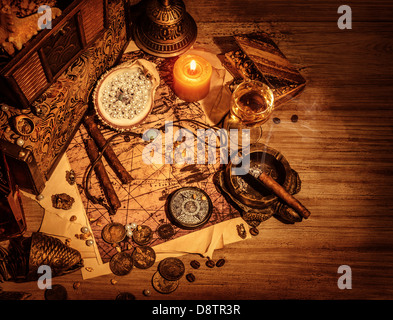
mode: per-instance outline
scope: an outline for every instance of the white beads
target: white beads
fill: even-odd
[[[137,115],[139,115],[146,106],[148,102],[152,85],[151,81],[147,79],[140,69],[135,70],[137,71],[131,72],[127,71],[113,78],[110,84],[106,85],[102,93],[101,103],[105,111],[114,119],[132,119]]]
[[[91,239],[87,239],[89,240],[86,240],[86,245],[88,246],[92,246],[94,243],[95,242]]]
[[[125,224],[125,228],[127,231],[132,230],[137,228],[137,224],[134,222],[126,225]]]
[[[132,229],[136,229],[137,228],[137,224],[133,222],[133,223],[130,224]]]
[[[83,234],[87,234],[89,231],[88,227],[83,227],[82,226],[81,231]]]
[[[152,140],[153,140],[157,137],[159,132],[158,131],[157,129],[148,129],[143,135],[143,140],[147,141]]]
[[[133,234],[133,230],[137,228],[137,224],[133,222],[134,223],[132,223],[125,225],[126,232],[126,236],[130,238],[131,238]]]
[[[17,145],[21,147],[23,146],[25,142],[22,138],[18,138],[16,142]]]

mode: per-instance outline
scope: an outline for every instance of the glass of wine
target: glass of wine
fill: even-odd
[[[274,96],[272,90],[265,84],[259,81],[253,80],[245,80],[237,86],[232,95],[231,100],[230,112],[226,119],[225,118],[224,126],[227,130],[236,129],[238,130],[238,143],[241,145],[242,129],[249,129],[250,139],[250,144],[258,142],[262,136],[262,129],[261,125],[267,121],[273,111],[274,101]]]

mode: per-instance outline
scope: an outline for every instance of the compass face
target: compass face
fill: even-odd
[[[169,217],[172,221],[175,224],[179,227],[185,229],[193,229],[201,226],[209,220],[212,212],[212,204],[208,195],[201,189],[194,187],[185,187],[177,190],[172,196],[169,201],[168,210]]]

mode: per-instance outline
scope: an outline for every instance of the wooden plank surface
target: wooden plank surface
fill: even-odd
[[[270,34],[290,61],[298,67],[307,81],[307,87],[301,95],[274,112],[273,116],[282,119],[279,125],[270,121],[264,125],[263,138],[268,145],[280,151],[302,178],[302,188],[297,198],[312,212],[309,219],[294,225],[286,225],[273,218],[259,225],[260,235],[251,239],[230,245],[215,253],[215,259],[223,257],[228,261],[223,268],[208,269],[204,266],[194,272],[197,279],[193,284],[183,280],[177,291],[164,296],[153,291],[151,297],[145,297],[141,291],[151,287],[150,280],[157,266],[147,270],[133,270],[129,276],[116,277],[117,285],[110,285],[111,275],[83,281],[79,272],[52,280],[67,287],[70,299],[114,299],[119,292],[129,291],[139,299],[241,299],[393,299],[393,190],[391,186],[393,173],[393,67],[392,60],[393,3],[389,1],[354,1],[345,3],[353,7],[353,30],[340,30],[337,25],[339,1],[256,1],[211,1],[196,1],[185,1],[187,10],[198,23],[198,37],[196,45],[218,53],[227,45],[225,38],[236,33],[264,31]],[[3,290],[18,290],[32,293],[31,299],[44,299],[43,293],[35,283],[20,284],[3,283]],[[346,264],[352,268],[352,290],[340,290],[337,285],[338,267]],[[42,211],[25,198],[30,230],[38,226]],[[189,255],[182,258],[189,271],[189,262],[196,257]],[[300,117],[298,123],[291,123],[290,118],[294,113]],[[71,284],[81,280],[81,287],[74,291]]]

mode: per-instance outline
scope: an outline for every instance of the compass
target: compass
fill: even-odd
[[[206,192],[196,187],[185,187],[179,189],[172,194],[168,201],[167,208],[169,218],[177,227],[184,229],[195,229],[205,224],[210,219],[212,212],[212,202]]]

